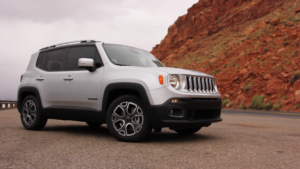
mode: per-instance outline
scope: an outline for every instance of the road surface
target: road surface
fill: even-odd
[[[191,136],[182,136],[166,128],[162,130],[162,133],[152,133],[147,141],[140,143],[126,143],[118,141],[110,135],[106,125],[96,128],[91,128],[82,122],[63,121],[55,120],[49,120],[45,128],[39,131],[29,131],[24,129],[20,121],[19,114],[16,109],[0,110],[0,168],[118,168],[234,168],[300,168],[300,115],[295,115],[291,116],[253,113],[249,112],[245,113],[239,110],[227,110],[222,113],[223,122],[213,124],[207,128],[203,128],[198,132]]]

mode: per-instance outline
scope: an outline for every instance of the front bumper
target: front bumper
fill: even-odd
[[[192,128],[197,127],[208,126],[212,123],[222,121],[220,117],[221,113],[221,98],[172,98],[167,101],[163,104],[158,106],[151,106],[149,114],[151,122],[153,127],[169,127],[173,129]],[[171,109],[183,111],[182,116],[176,116],[170,115]],[[174,99],[178,99],[182,101],[182,103],[170,103]]]

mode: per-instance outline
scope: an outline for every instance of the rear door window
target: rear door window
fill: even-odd
[[[67,48],[63,48],[65,49],[61,49],[50,51],[47,52],[47,54],[44,69],[47,71],[63,71],[65,68],[65,59],[67,51]]]

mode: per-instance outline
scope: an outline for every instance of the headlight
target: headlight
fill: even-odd
[[[177,75],[170,75],[169,79],[169,83],[173,88],[177,89],[179,87],[179,83],[180,83],[179,79]]]

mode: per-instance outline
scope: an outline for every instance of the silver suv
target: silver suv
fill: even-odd
[[[26,71],[21,77],[21,82],[18,89],[18,108],[23,126],[27,129],[32,130],[43,129],[48,119],[54,119],[84,121],[90,126],[96,127],[106,123],[111,134],[121,141],[139,141],[145,138],[153,129],[159,133],[164,126],[181,134],[192,134],[204,127],[208,127],[211,123],[221,121],[220,115],[221,111],[221,96],[217,89],[215,77],[201,72],[174,68],[167,68],[149,52],[132,47],[107,43],[91,40],[82,40],[54,45],[43,48],[33,54]]]

